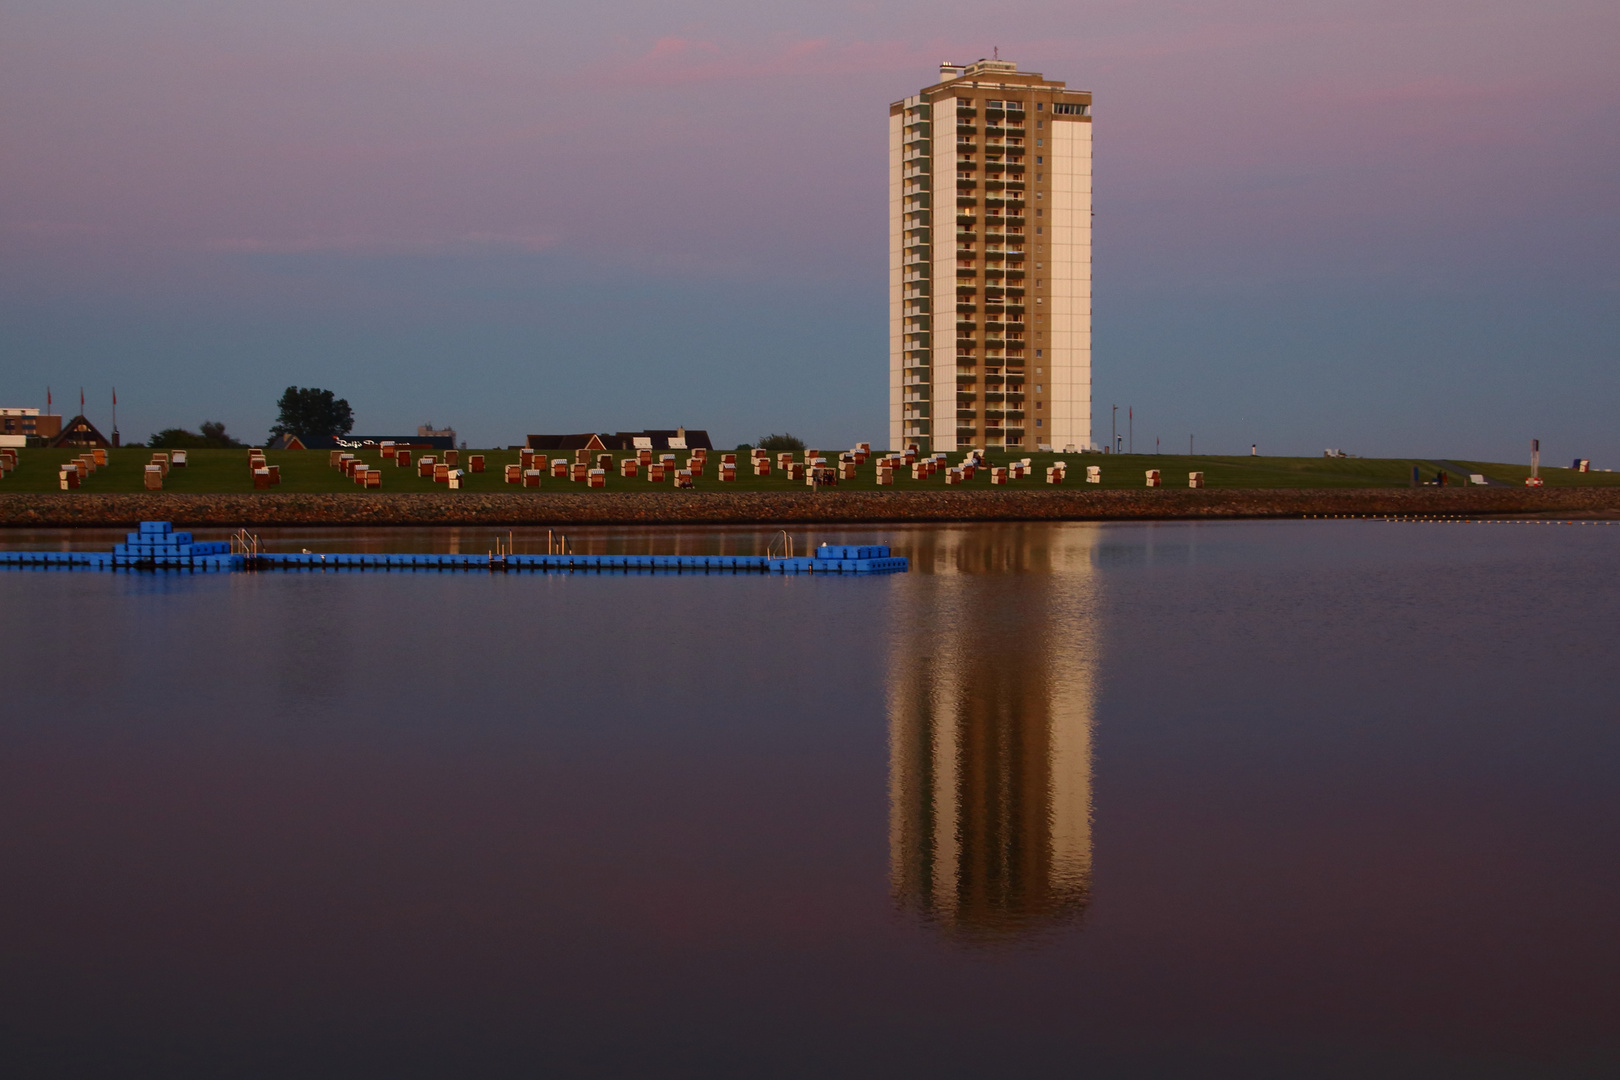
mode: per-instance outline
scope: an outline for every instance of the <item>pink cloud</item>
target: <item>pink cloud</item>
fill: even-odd
[[[637,84],[699,83],[725,79],[840,74],[914,68],[926,69],[939,58],[923,59],[915,44],[893,41],[848,41],[836,44],[830,37],[787,39],[754,44],[669,36],[658,39],[649,49],[627,61],[609,63],[612,77]]]
[[[422,255],[485,252],[500,250],[531,252],[543,251],[557,246],[559,239],[553,234],[511,234],[488,232],[471,232],[462,234],[428,238],[404,239],[392,236],[340,234],[294,237],[220,237],[207,239],[199,246],[204,250],[226,253],[258,254],[347,253],[361,255]]]

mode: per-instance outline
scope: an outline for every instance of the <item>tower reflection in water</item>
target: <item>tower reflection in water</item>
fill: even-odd
[[[1094,689],[1098,656],[1098,581],[1092,557],[1100,532],[1096,525],[1016,525],[994,531],[916,533],[912,571],[897,590],[889,681],[891,884],[898,903],[966,939],[1009,940],[1080,920],[1088,903],[1091,877],[1091,757]]]

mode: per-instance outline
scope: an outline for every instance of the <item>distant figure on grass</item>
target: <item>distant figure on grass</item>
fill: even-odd
[[[302,388],[289,386],[277,403],[280,411],[277,423],[270,430],[271,439],[284,435],[297,436],[302,442],[349,434],[353,427],[353,411],[346,399],[335,399],[332,391],[314,388]]]

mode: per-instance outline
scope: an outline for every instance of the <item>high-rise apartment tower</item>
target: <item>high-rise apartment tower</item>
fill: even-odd
[[[1086,449],[1091,447],[1091,278],[1092,172],[1091,95],[1000,60],[981,60],[970,65],[941,64],[941,81],[890,106],[890,447],[915,444],[928,451],[978,447]]]

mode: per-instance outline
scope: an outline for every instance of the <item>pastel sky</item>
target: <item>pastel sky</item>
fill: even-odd
[[[100,423],[114,384],[125,437],[211,418],[260,439],[287,384],[328,386],[356,406],[357,430],[394,434],[431,419],[478,445],[517,443],[529,432],[694,425],[726,445],[785,428],[826,446],[886,438],[886,105],[935,80],[938,61],[1000,56],[1096,94],[1095,434],[1108,439],[1111,404],[1135,407],[1135,449],[1184,450],[1195,432],[1200,451],[1441,455],[1519,460],[1538,436],[1550,460],[1581,455],[1620,468],[1620,5],[1611,0],[936,2],[860,0],[809,3],[306,0],[8,0],[0,9],[0,406],[74,405],[81,384]]]

